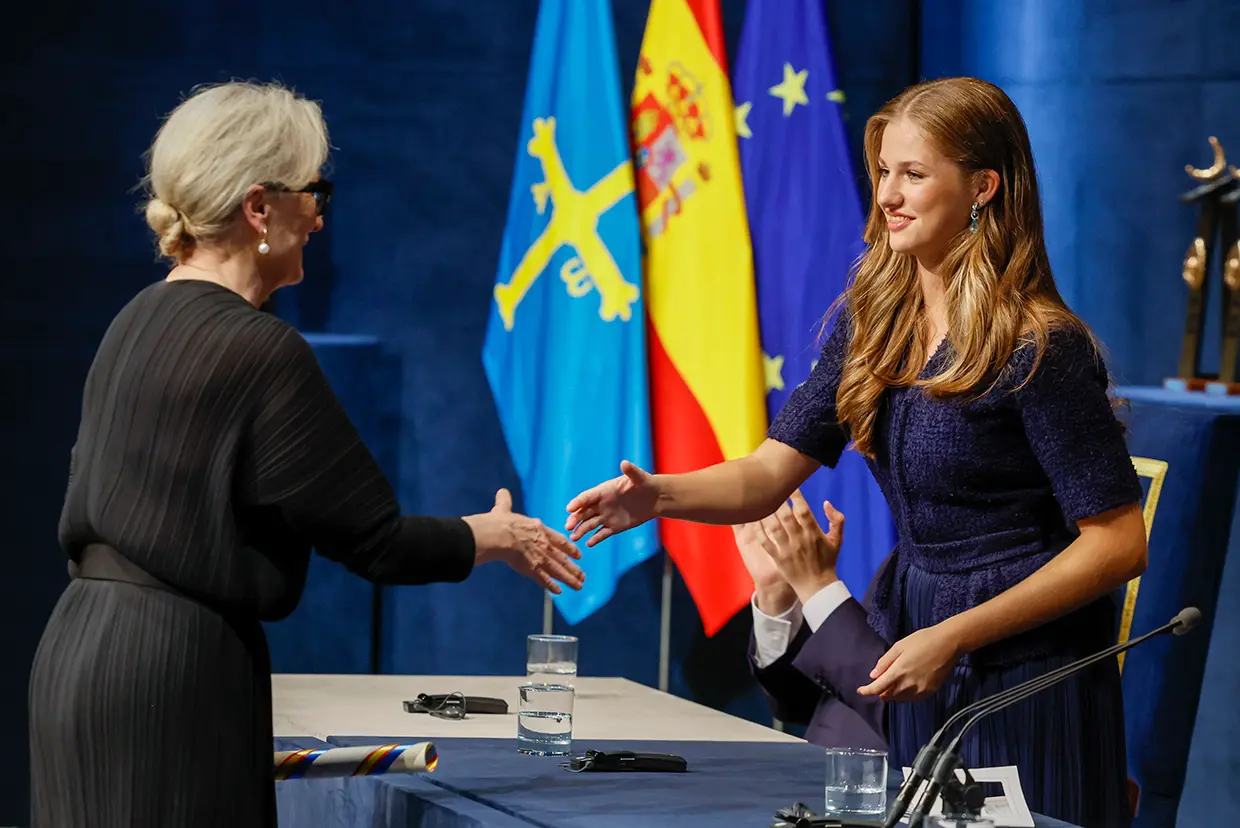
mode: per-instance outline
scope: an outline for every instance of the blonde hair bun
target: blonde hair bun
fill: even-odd
[[[192,243],[192,234],[186,226],[184,218],[178,210],[157,197],[152,199],[146,204],[145,215],[147,224],[157,235],[159,248],[162,255],[178,259],[187,252],[186,248]]]

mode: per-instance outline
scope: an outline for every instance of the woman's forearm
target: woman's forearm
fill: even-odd
[[[661,491],[656,510],[661,517],[713,524],[726,525],[757,521],[773,513],[818,466],[817,462],[781,443],[767,439],[757,450],[746,456],[688,473],[655,476]]]
[[[1105,595],[1143,573],[1146,560],[1145,530],[1140,509],[1134,506],[1121,509],[1103,519],[1095,526],[1083,527],[1080,536],[1057,556],[1024,580],[1001,594],[944,622],[952,627],[960,653],[964,654],[1054,620]]]

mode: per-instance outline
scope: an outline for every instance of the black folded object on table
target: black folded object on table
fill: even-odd
[[[626,751],[614,751],[607,753],[591,749],[580,756],[571,757],[569,761],[561,763],[560,767],[575,772],[687,772],[687,761],[682,757],[674,754]]]
[[[872,820],[860,819],[842,819],[838,816],[822,815],[815,815],[805,804],[797,802],[793,806],[781,809],[776,812],[776,820],[771,824],[771,828],[879,828],[882,823],[881,819]]]
[[[457,692],[448,694],[419,694],[415,700],[407,700],[402,703],[407,713],[425,713],[442,718],[462,719],[468,714],[508,714],[508,704],[504,699],[479,696],[468,696]]]

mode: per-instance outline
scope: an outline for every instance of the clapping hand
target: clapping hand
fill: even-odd
[[[626,460],[621,462],[621,475],[580,493],[567,504],[569,515],[564,529],[571,532],[570,539],[576,542],[589,533],[595,532],[586,542],[587,547],[592,547],[608,537],[639,525],[655,517],[660,492],[654,476]]]
[[[829,529],[826,533],[820,527],[799,488],[775,513],[757,522],[734,527],[739,549],[760,593],[763,586],[772,587],[775,575],[803,602],[824,587],[837,580],[836,566],[843,534],[844,516],[828,502],[824,502],[824,511],[829,521]]]
[[[762,545],[766,538],[757,522],[732,526],[737,548],[754,584],[756,602],[759,610],[771,616],[777,616],[787,611],[797,600],[795,593],[784,579],[771,556]]]
[[[743,562],[753,581],[756,591],[760,592],[782,588],[790,590],[771,555],[763,545],[769,539],[762,531],[760,523],[747,523],[732,526],[735,541]]]

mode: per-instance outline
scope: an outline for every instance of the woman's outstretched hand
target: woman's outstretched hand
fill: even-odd
[[[608,537],[639,525],[655,517],[660,491],[655,476],[627,461],[621,461],[621,475],[580,493],[567,504],[569,515],[564,530],[571,532],[570,539],[575,542],[594,531],[585,543],[590,548]]]
[[[499,489],[496,495],[494,507],[487,513],[468,516],[464,519],[474,532],[477,562],[482,563],[494,560],[502,561],[518,572],[555,594],[562,593],[561,583],[577,591],[584,584],[585,574],[572,560],[581,559],[581,552],[563,535],[545,526],[541,521],[512,511],[512,498],[507,489]]]

